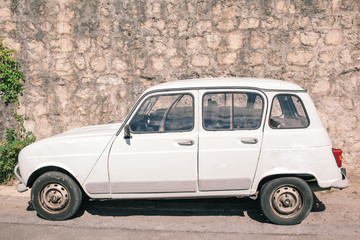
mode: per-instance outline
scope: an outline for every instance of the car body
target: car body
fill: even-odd
[[[150,88],[143,93],[126,118],[123,123],[94,126],[71,130],[49,138],[41,140],[24,148],[19,154],[19,163],[15,170],[20,169],[20,192],[28,187],[32,188],[32,200],[35,208],[42,217],[55,220],[70,218],[77,210],[80,204],[78,199],[84,194],[93,199],[214,197],[249,197],[256,198],[260,193],[261,207],[266,217],[277,224],[295,224],[301,222],[310,212],[314,187],[310,190],[310,184],[318,189],[343,188],[348,186],[345,170],[341,168],[341,150],[333,149],[327,133],[306,90],[294,84],[280,80],[241,78],[219,78],[215,79],[196,79],[167,82]]]

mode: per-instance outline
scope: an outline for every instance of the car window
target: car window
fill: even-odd
[[[273,128],[280,128],[284,129],[289,128],[306,128],[309,124],[309,120],[306,111],[302,102],[298,96],[285,94],[281,94],[274,97],[272,104],[270,120],[269,125]]]
[[[154,132],[184,131],[190,131],[194,125],[194,120],[193,97],[189,94],[174,94],[172,95],[163,95],[151,96],[144,101],[131,121],[130,126],[131,131],[135,133]]]
[[[253,93],[206,93],[203,98],[203,127],[207,130],[232,130],[253,129],[260,128],[263,109],[263,100],[259,94]]]

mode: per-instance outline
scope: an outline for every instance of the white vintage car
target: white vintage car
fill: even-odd
[[[88,127],[71,130],[37,142],[24,148],[19,155],[19,163],[15,171],[21,182],[17,190],[24,191],[28,188],[32,188],[31,201],[38,214],[45,219],[60,220],[71,218],[78,210],[84,195],[94,199],[117,199],[154,198],[249,197],[255,199],[259,196],[261,208],[264,214],[271,222],[279,224],[296,224],[301,222],[312,210],[314,189],[344,188],[348,186],[345,169],[341,168],[342,162],[342,150],[333,149],[327,133],[306,90],[294,84],[278,80],[239,78],[220,78],[173,81],[154,86],[143,93],[126,118],[123,123]]]

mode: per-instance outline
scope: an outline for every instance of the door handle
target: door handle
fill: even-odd
[[[254,144],[258,143],[258,139],[256,138],[244,138],[240,139],[242,143],[247,144]]]
[[[194,141],[192,140],[177,140],[177,143],[181,146],[190,146],[194,144]]]

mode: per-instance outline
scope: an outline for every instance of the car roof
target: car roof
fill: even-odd
[[[221,88],[236,88],[257,89],[265,91],[307,91],[296,84],[280,80],[269,79],[261,78],[201,78],[199,79],[192,79],[171,81],[159,84],[149,88],[146,92],[162,90],[192,89],[198,89]]]

